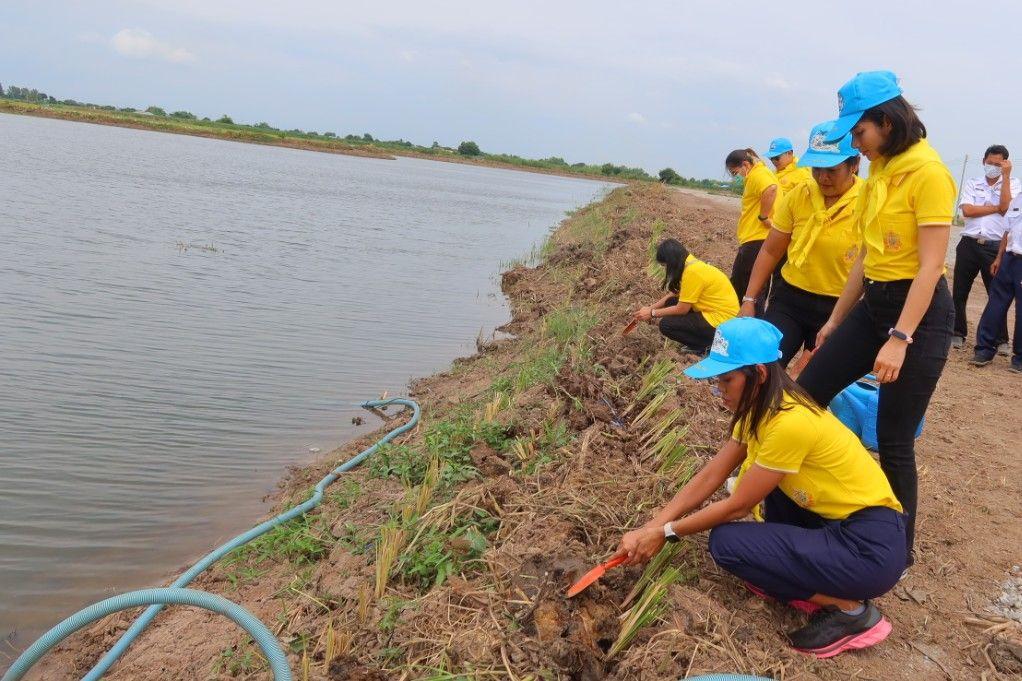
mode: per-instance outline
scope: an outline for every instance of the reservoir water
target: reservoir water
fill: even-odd
[[[568,211],[602,196],[611,185],[584,180],[414,159],[376,160],[0,114],[0,653],[27,645],[39,632],[85,604],[120,591],[159,583],[196,557],[255,521],[269,509],[264,499],[291,464],[305,463],[355,435],[353,402],[403,391],[411,377],[428,375],[474,349],[475,338],[508,320],[508,309],[498,287],[501,263],[528,253]]]

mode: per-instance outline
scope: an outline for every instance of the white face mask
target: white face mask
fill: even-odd
[[[989,164],[984,164],[984,171],[987,178],[992,179],[996,179],[1002,176],[1002,170],[1000,166]]]

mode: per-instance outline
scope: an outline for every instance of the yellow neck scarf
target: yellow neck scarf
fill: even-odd
[[[857,229],[867,245],[881,253],[885,251],[884,241],[879,216],[886,202],[889,187],[899,185],[906,175],[931,162],[942,163],[940,156],[924,138],[904,152],[891,158],[881,158],[871,164],[869,175],[864,187],[860,193],[857,208]]]
[[[789,249],[789,253],[794,253],[790,260],[795,268],[800,267],[806,262],[809,252],[820,233],[828,227],[833,219],[843,211],[848,209],[849,204],[859,198],[862,180],[856,177],[851,187],[833,204],[829,208],[825,206],[825,198],[814,180],[803,184],[795,191],[808,191],[813,211],[803,226],[798,230]]]

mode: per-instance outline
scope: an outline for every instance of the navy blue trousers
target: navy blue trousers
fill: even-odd
[[[1015,320],[1013,342],[1013,356],[1016,361],[1022,361],[1022,305],[1022,256],[1006,251],[1002,258],[1002,264],[990,284],[988,291],[988,301],[981,318],[977,331],[976,351],[992,357],[995,353],[1000,334],[999,324],[1005,317],[1013,300],[1015,304]]]
[[[891,589],[897,582],[906,564],[905,526],[904,515],[886,507],[872,507],[861,510],[840,521],[825,519],[798,506],[779,489],[775,489],[764,501],[765,522],[733,522],[718,526],[709,533],[709,549],[714,561],[722,568],[757,587],[780,601],[807,600],[816,593],[852,601],[878,597]]]

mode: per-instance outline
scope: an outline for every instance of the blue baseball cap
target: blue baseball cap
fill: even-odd
[[[781,357],[780,343],[783,335],[779,329],[770,323],[760,319],[749,317],[735,317],[721,324],[717,328],[709,355],[699,362],[685,369],[683,373],[692,379],[705,379],[720,375],[745,366],[772,363]]]
[[[846,135],[836,142],[826,142],[826,138],[837,121],[829,121],[816,125],[810,133],[807,151],[800,159],[797,165],[801,167],[808,167],[831,168],[849,158],[856,157],[860,154],[852,145],[851,135]]]
[[[766,158],[773,158],[781,155],[787,152],[793,151],[793,145],[789,138],[779,137],[772,140],[766,153]]]
[[[836,141],[845,136],[858,122],[866,110],[900,96],[903,92],[897,81],[896,75],[892,71],[883,70],[877,71],[861,72],[842,86],[838,92],[839,117],[826,140],[828,142]]]

